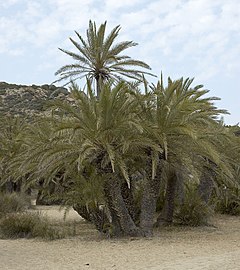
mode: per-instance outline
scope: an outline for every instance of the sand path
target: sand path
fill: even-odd
[[[122,239],[118,240],[110,239],[111,240],[103,239],[95,233],[90,231],[88,235],[48,242],[34,239],[34,240],[21,239],[15,240],[0,240],[0,270],[52,270],[56,269],[67,270],[74,269],[108,270],[112,269],[121,270],[125,269],[136,270],[146,269],[153,270],[240,270],[240,217],[231,217],[217,216],[213,221],[217,228],[210,227],[198,228],[164,228],[158,231],[152,239]],[[48,208],[44,211],[55,219],[63,216],[55,209]],[[71,212],[68,219],[78,219],[78,216]]]

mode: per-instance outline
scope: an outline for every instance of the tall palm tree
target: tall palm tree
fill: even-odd
[[[70,40],[79,52],[73,52],[59,48],[63,52],[72,57],[76,62],[76,63],[63,66],[54,75],[60,75],[60,78],[54,82],[56,82],[68,79],[72,81],[86,77],[91,80],[96,80],[97,96],[99,97],[101,89],[101,84],[107,80],[111,79],[118,81],[125,77],[139,81],[142,81],[142,74],[146,74],[153,75],[140,69],[135,69],[135,67],[139,68],[152,69],[145,62],[133,59],[122,53],[127,49],[135,46],[138,44],[130,40],[117,43],[116,42],[120,29],[119,25],[114,28],[107,37],[106,34],[106,22],[100,25],[101,26],[97,29],[95,22],[89,21],[89,27],[87,30],[87,37],[86,41],[76,30],[75,32],[79,41],[76,41],[70,37]]]
[[[208,157],[212,160],[219,160],[219,154],[216,150],[214,144],[208,141],[210,137],[216,135],[210,125],[216,125],[216,117],[220,114],[226,111],[217,109],[212,102],[216,98],[205,98],[203,97],[208,91],[202,89],[202,86],[191,87],[192,81],[190,79],[173,81],[169,78],[167,87],[164,87],[161,79],[156,86],[152,86],[151,92],[146,94],[147,101],[141,102],[142,112],[142,122],[145,135],[161,147],[163,153],[158,156],[158,161],[154,160],[150,161],[153,152],[149,151],[149,161],[145,168],[151,167],[155,169],[155,173],[148,169],[149,175],[144,187],[141,213],[140,220],[140,227],[144,230],[146,235],[152,235],[153,218],[156,210],[156,203],[162,178],[162,171],[164,164],[168,164],[170,171],[167,191],[168,197],[167,204],[168,212],[173,213],[173,209],[174,191],[176,187],[176,175],[180,175],[183,165],[188,166],[185,162],[191,160],[192,154],[200,155]]]
[[[227,143],[228,139],[223,128],[222,129],[221,122],[217,120],[221,114],[227,113],[227,111],[216,108],[213,102],[219,98],[212,97],[206,98],[203,96],[209,91],[202,89],[202,85],[191,87],[192,81],[188,79],[184,81],[181,79],[175,91],[171,93],[170,87],[173,83],[169,80],[169,85],[164,91],[165,93],[162,99],[168,111],[167,118],[164,119],[165,127],[167,128],[164,132],[166,137],[165,146],[168,152],[168,163],[174,164],[176,173],[179,169],[180,171],[188,170],[188,164],[191,158],[194,163],[192,168],[199,171],[200,177],[199,181],[202,182],[202,176],[207,184],[210,188],[214,177],[216,166],[228,173],[229,169],[222,154],[221,145]],[[174,209],[174,204],[177,181],[179,181],[175,175],[169,178],[167,182],[165,206],[163,215],[159,215],[158,222],[163,218],[167,222],[172,222]],[[208,196],[206,189],[203,196]],[[175,120],[180,122],[175,126]],[[167,102],[170,96],[171,103]],[[181,166],[176,167],[175,163]],[[209,162],[215,165],[209,165]]]

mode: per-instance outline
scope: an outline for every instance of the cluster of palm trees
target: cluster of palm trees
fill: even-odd
[[[134,60],[120,53],[137,44],[131,41],[115,43],[120,27],[116,27],[105,37],[106,22],[97,29],[96,24],[90,21],[86,40],[76,31],[79,42],[69,38],[79,53],[59,49],[75,59],[76,63],[62,67],[55,73],[61,77],[58,81],[65,80],[71,84],[70,89],[74,103],[70,104],[66,101],[57,101],[52,104],[52,115],[34,119],[31,123],[22,122],[14,138],[7,138],[2,132],[1,149],[5,149],[5,154],[0,157],[4,181],[21,181],[27,186],[33,186],[41,180],[46,188],[53,182],[57,190],[55,194],[67,205],[71,206],[83,217],[94,224],[98,230],[113,235],[152,236],[154,226],[173,222],[176,203],[183,203],[186,184],[192,183],[196,186],[197,196],[207,204],[212,194],[222,186],[226,187],[230,186],[239,189],[240,180],[235,173],[240,161],[239,138],[235,136],[231,129],[225,127],[218,117],[227,112],[214,106],[215,97],[206,97],[207,92],[202,85],[193,86],[193,79],[168,80],[165,87],[162,76],[156,84],[149,84],[143,75],[152,75],[141,68],[151,68],[142,61]],[[79,88],[75,81],[80,78],[87,78],[84,92]],[[134,82],[125,81],[123,77],[134,79]],[[160,213],[156,212],[160,200],[161,202]],[[141,91],[142,84],[145,91]]]

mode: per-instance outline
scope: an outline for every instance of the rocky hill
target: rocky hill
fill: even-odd
[[[26,85],[21,85],[11,84],[4,82],[0,82],[0,115],[14,115],[23,116],[29,118],[33,115],[39,114],[43,112],[48,101],[56,99],[63,99],[71,101],[69,93],[67,89],[62,87],[58,87],[54,85],[47,85],[47,84],[39,86],[35,85],[28,86]]]

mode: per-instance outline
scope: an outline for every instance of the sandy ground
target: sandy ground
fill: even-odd
[[[82,228],[82,234],[77,237],[53,241],[29,240],[25,239],[11,240],[0,240],[0,270],[50,270],[54,269],[65,270],[78,269],[104,270],[112,269],[121,270],[125,269],[136,270],[144,269],[155,270],[198,270],[202,269],[207,270],[240,270],[240,217],[216,216],[213,221],[214,227],[190,228],[183,227],[179,228],[173,227],[163,228],[155,232],[155,236],[151,239],[104,239],[91,227],[82,220],[74,211],[70,211],[66,221],[75,221],[79,223]],[[59,212],[57,207],[41,207],[40,210],[56,221],[62,222],[63,212]]]

